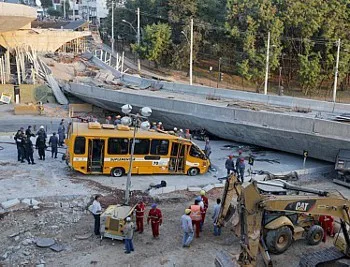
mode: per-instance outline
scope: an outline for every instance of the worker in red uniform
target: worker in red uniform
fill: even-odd
[[[200,200],[196,198],[195,201],[194,205],[192,205],[188,208],[191,210],[190,217],[191,217],[193,226],[195,226],[196,231],[196,237],[199,238],[200,229],[200,225],[202,221],[202,214],[203,210],[201,206],[199,205],[200,201]]]
[[[135,208],[136,216],[136,231],[142,234],[144,229],[144,219],[145,205],[143,201],[141,199],[138,204],[137,204]]]
[[[162,222],[162,215],[161,210],[157,208],[157,204],[153,203],[151,207],[152,208],[149,212],[147,219],[147,223],[148,225],[151,220],[152,233],[154,238],[158,239],[159,237],[159,226],[161,226]]]
[[[205,220],[206,213],[209,206],[208,198],[204,195],[207,193],[203,190],[200,191],[201,199],[204,205],[202,213],[202,221],[200,227],[201,225],[200,229],[202,232],[204,222]]]
[[[326,215],[322,215],[319,217],[319,221],[324,231],[323,242],[326,242],[326,236],[327,234],[333,237],[335,235],[334,232],[334,224],[333,226],[334,218],[332,216]]]

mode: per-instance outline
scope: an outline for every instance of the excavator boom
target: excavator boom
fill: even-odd
[[[259,251],[262,255],[266,266],[272,266],[269,254],[262,236],[262,219],[265,212],[283,212],[297,214],[322,215],[329,215],[340,219],[343,233],[342,241],[338,241],[336,245],[345,255],[350,256],[349,250],[350,246],[350,239],[345,225],[350,225],[350,219],[349,215],[350,201],[339,195],[334,195],[325,191],[294,186],[282,181],[280,187],[290,190],[307,193],[309,195],[265,195],[261,194],[258,188],[258,182],[254,181],[250,183],[241,184],[233,173],[231,176],[227,177],[222,198],[221,208],[218,219],[216,223],[220,227],[224,226],[227,221],[233,218],[234,232],[240,238],[241,250],[237,263],[233,255],[230,257],[231,261],[240,266],[257,266],[257,258]],[[216,266],[226,267],[227,265],[220,264],[228,261],[227,255],[221,254],[217,255]],[[266,183],[272,184],[268,182],[263,182],[266,186]]]

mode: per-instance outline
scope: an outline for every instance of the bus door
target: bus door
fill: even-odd
[[[88,144],[88,172],[93,173],[101,173],[103,172],[104,154],[105,140],[101,139],[89,139]]]
[[[170,173],[184,173],[185,169],[185,153],[186,145],[182,143],[173,142],[171,146],[171,153],[169,162],[169,166],[168,168]]]

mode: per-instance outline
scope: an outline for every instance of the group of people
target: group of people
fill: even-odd
[[[112,124],[116,126],[116,125],[121,124],[121,117],[120,115],[116,115],[113,120],[112,117],[113,116],[107,116],[105,122],[105,124]]]
[[[144,218],[146,206],[142,199],[140,200],[135,208],[136,226],[136,230],[130,217],[127,217],[125,221],[126,222],[122,230],[124,235],[125,245],[125,253],[129,254],[134,251],[133,240],[132,242],[134,231],[139,232],[141,235],[144,231]],[[162,211],[158,208],[156,203],[153,203],[148,213],[147,220],[147,225],[151,224],[152,234],[154,239],[159,239],[159,228],[162,224]],[[94,217],[94,231],[95,235],[100,236],[100,215],[102,214],[102,210],[100,202],[100,195],[96,195],[94,200],[91,206],[90,211]]]
[[[34,160],[34,140],[36,137],[35,144],[35,148],[38,149],[39,160],[45,160],[46,155],[45,154],[47,139],[48,137],[43,124],[40,128],[35,135],[32,131],[32,127],[30,124],[24,132],[24,128],[22,127],[18,130],[14,137],[17,147],[17,151],[18,161],[24,163],[26,159],[29,164],[36,164]],[[55,131],[49,139],[48,143],[51,148],[52,157],[57,158],[58,147],[63,146],[66,130],[64,123],[64,119],[62,119],[58,128],[58,137]]]
[[[195,198],[194,204],[185,209],[185,213],[181,218],[181,225],[183,232],[183,236],[182,247],[189,247],[195,235],[198,239],[203,230],[203,226],[205,221],[207,211],[209,207],[209,202],[205,191],[201,189],[200,195]],[[141,235],[144,231],[144,223],[146,210],[146,206],[142,199],[140,200],[135,207],[134,211],[136,219],[136,228],[130,217],[125,218],[125,224],[122,229],[125,242],[125,253],[130,254],[134,249],[133,240],[134,232],[139,232]],[[162,224],[163,220],[161,210],[158,208],[156,203],[153,203],[146,219],[148,225],[151,224],[152,234],[154,239],[159,239],[159,228]],[[100,215],[102,214],[102,210],[100,202],[100,195],[97,195],[89,209],[94,217],[94,231],[95,235],[100,236]],[[214,235],[217,236],[221,235],[221,228],[217,226],[217,221],[221,206],[221,199],[217,199],[212,216],[214,231]]]
[[[239,154],[237,157],[236,161],[234,163],[233,155],[229,155],[229,156],[225,163],[225,167],[227,171],[227,175],[231,174],[232,172],[236,173],[238,179],[243,183],[244,181],[245,163],[245,159],[243,155],[242,154],[242,150],[239,150]]]
[[[181,216],[181,224],[183,232],[183,236],[182,247],[190,247],[191,241],[192,243],[195,234],[198,239],[200,236],[200,232],[204,231],[203,230],[203,226],[205,221],[207,211],[209,207],[209,202],[207,197],[205,196],[206,192],[204,190],[200,190],[200,195],[195,198],[194,204],[185,209],[185,213]],[[217,199],[212,218],[213,222],[214,230],[214,235],[217,236],[221,235],[221,228],[218,227],[217,224],[218,217],[221,206],[221,199]]]

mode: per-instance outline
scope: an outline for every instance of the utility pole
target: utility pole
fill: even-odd
[[[190,75],[189,73],[190,77],[190,85],[192,85],[193,78],[192,73],[193,56],[193,18],[191,18],[190,27],[191,34],[190,39]]]
[[[268,32],[267,48],[266,55],[266,64],[265,77],[264,94],[267,95],[268,80],[269,64],[269,58],[270,42],[270,32]]]
[[[140,10],[141,9],[137,8],[137,43],[139,47],[140,45]],[[141,65],[139,55],[138,53],[137,63],[138,67],[138,71],[140,74],[141,69]]]
[[[63,3],[63,9],[64,15],[64,19],[66,19],[66,0],[64,0]]]
[[[336,65],[335,70],[334,84],[333,93],[333,101],[335,104],[336,100],[337,83],[338,75],[339,59],[340,53],[340,39],[338,39],[337,43],[336,41],[337,49]]]
[[[218,67],[218,71],[217,86],[216,85],[217,89],[219,87],[219,83],[221,79],[221,56],[219,59]]]
[[[111,13],[112,19],[112,28],[111,39],[112,37],[111,43],[112,55],[114,55],[115,40],[114,39],[114,1],[112,0],[112,11],[111,9],[112,15]]]
[[[75,8],[76,0],[73,0],[73,12],[72,16],[73,14],[72,18],[73,16],[73,21],[75,21]]]

